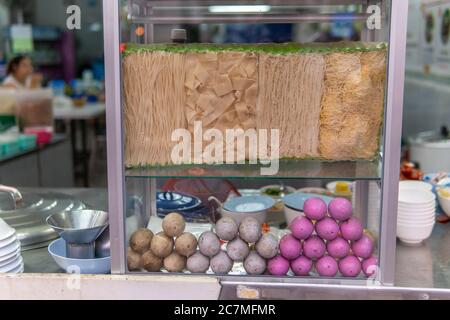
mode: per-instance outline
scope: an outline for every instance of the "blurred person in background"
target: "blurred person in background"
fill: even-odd
[[[40,88],[42,84],[42,76],[39,74],[35,74],[32,62],[30,58],[26,56],[21,55],[13,58],[8,62],[7,69],[7,76],[2,83],[3,87],[11,88],[16,89],[31,89]]]

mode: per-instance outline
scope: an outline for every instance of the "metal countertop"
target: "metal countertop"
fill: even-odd
[[[432,235],[422,246],[414,247],[404,245],[400,242],[397,242],[396,273],[395,287],[420,288],[449,289],[449,299],[450,297],[450,224],[446,224],[436,223]],[[23,252],[26,273],[58,273],[62,272],[49,255],[46,248]],[[91,207],[101,210],[107,210],[107,191],[104,189],[58,189],[56,190],[48,190],[64,193],[76,197]]]

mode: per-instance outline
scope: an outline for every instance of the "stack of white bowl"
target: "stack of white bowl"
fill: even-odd
[[[0,220],[0,273],[22,273],[24,270],[24,265],[23,260],[21,254],[21,248],[19,240],[17,238],[15,229],[12,228],[1,219]]]
[[[419,181],[401,181],[399,189],[398,209],[397,222],[397,237],[403,242],[407,244],[416,245],[421,243],[430,237],[435,223],[435,218],[436,198],[435,194],[431,191],[432,187],[427,183]]]

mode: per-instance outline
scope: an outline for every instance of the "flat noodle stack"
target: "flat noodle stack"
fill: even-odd
[[[186,118],[190,132],[194,135],[194,121],[201,121],[203,130],[212,129],[219,129],[225,138],[225,129],[247,129],[256,128],[256,102],[258,90],[257,71],[257,56],[252,53],[230,52],[210,53],[188,53],[187,75],[185,84],[187,97],[186,110]]]
[[[340,50],[338,46],[319,45],[306,48],[282,45],[230,47],[211,45],[141,46],[129,50],[123,61],[125,112],[125,162],[128,167],[171,164],[171,152],[175,143],[170,140],[175,129],[186,129],[193,135],[199,128],[193,125],[201,120],[201,130],[217,129],[225,136],[225,129],[280,129],[280,158],[344,160],[373,159],[378,151],[383,115],[386,68],[386,46],[370,45],[366,49],[365,44],[355,43],[350,50]],[[234,147],[239,159],[249,159],[248,146],[245,152]],[[204,141],[200,152],[204,154],[208,142]],[[197,156],[192,142],[192,160]]]

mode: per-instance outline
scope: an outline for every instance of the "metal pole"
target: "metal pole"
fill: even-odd
[[[124,177],[122,125],[121,102],[121,76],[119,43],[120,39],[119,6],[118,1],[103,0],[104,24],[105,75],[106,102],[107,140],[108,182],[108,198],[110,233],[111,261],[111,272],[117,274],[123,274],[126,270],[125,240],[124,195]]]
[[[150,44],[154,42],[154,25],[150,23],[146,23],[144,27],[145,29],[145,42],[146,44]],[[153,14],[153,8],[146,4],[144,8],[143,7],[144,15],[147,16],[152,16]]]
[[[397,209],[398,199],[398,187],[400,167],[402,122],[405,67],[406,41],[408,6],[408,0],[393,0],[391,3],[391,17],[389,47],[388,78],[387,91],[387,100],[385,114],[384,142],[383,155],[382,206],[381,232],[380,247],[380,258],[381,282],[386,285],[394,285],[395,275],[396,243]]]
[[[359,180],[355,182],[355,190],[352,191],[355,193],[355,201],[354,206],[355,216],[359,218],[363,224],[363,225],[367,227],[367,218],[368,204],[369,180]]]

